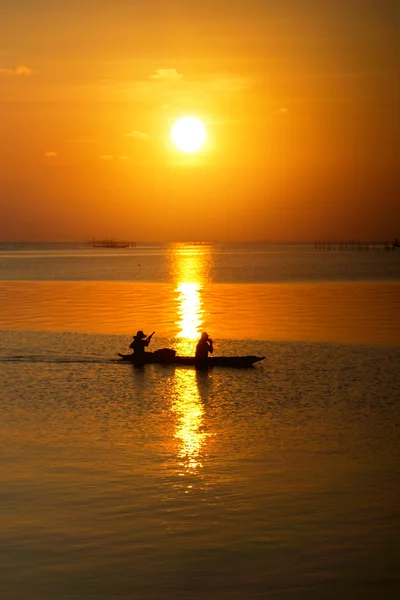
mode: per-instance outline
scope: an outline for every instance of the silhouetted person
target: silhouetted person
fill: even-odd
[[[199,341],[196,346],[195,358],[199,360],[204,360],[208,358],[208,353],[213,354],[213,342],[206,332],[203,332]]]
[[[145,335],[142,330],[139,330],[135,336],[133,336],[133,341],[129,347],[133,350],[133,354],[136,362],[144,362],[145,353],[145,349],[149,344],[154,334],[154,332],[149,336]]]

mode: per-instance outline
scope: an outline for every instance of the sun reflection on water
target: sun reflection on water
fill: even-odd
[[[179,329],[177,335],[178,341],[177,345],[179,354],[192,354],[194,350],[194,340],[198,339],[200,335],[204,312],[202,308],[201,286],[199,284],[187,282],[188,283],[180,283],[176,289],[178,293],[177,299],[178,303],[178,313],[179,319],[176,323]]]
[[[178,300],[179,304],[179,313],[180,319],[177,324],[179,325],[180,329],[178,333],[178,338],[186,337],[190,339],[196,339],[199,334],[201,325],[203,321],[202,316],[204,311],[202,310],[201,287],[198,283],[180,283],[176,290],[179,294]]]
[[[175,298],[178,318],[176,322],[177,329],[175,347],[179,355],[194,355],[196,342],[200,335],[205,323],[206,315],[203,302],[204,285],[209,280],[212,267],[212,247],[204,245],[195,246],[191,245],[179,245],[171,248],[170,259],[170,273],[171,279],[174,283]],[[177,455],[181,470],[179,474],[196,473],[203,465],[204,454],[203,447],[207,435],[204,431],[204,408],[195,369],[176,369],[174,376],[174,390],[171,409],[176,416],[175,437],[179,442],[179,447]]]
[[[171,248],[170,262],[171,277],[175,284],[178,319],[176,323],[178,330],[176,348],[178,353],[182,355],[193,355],[196,341],[200,336],[205,320],[205,313],[203,305],[203,291],[204,285],[209,279],[212,266],[212,247],[205,245],[196,246],[188,245],[181,245]]]
[[[194,473],[203,466],[203,454],[202,449],[206,438],[208,434],[203,431],[204,409],[197,384],[196,377],[196,371],[193,369],[176,369],[174,377],[175,394],[171,407],[177,418],[175,430],[175,436],[179,441],[178,459],[180,467],[183,469],[183,473]]]

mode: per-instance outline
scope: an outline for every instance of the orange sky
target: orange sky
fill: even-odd
[[[239,240],[390,239],[400,234],[399,168],[400,142],[398,41],[399,9],[396,1],[356,0],[204,0],[197,5],[185,0],[113,0],[58,0],[14,0],[1,8],[0,36],[0,241],[85,240],[97,236],[151,241],[192,240]],[[187,114],[202,118],[209,134],[205,148],[192,157],[172,148],[168,132],[174,120]]]

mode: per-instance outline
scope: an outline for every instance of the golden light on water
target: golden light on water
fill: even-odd
[[[176,284],[175,288],[178,320],[176,321],[177,329],[177,341],[176,348],[179,354],[193,356],[196,342],[200,335],[205,322],[205,316],[203,301],[204,285],[208,279],[212,263],[212,247],[207,245],[183,245],[172,248],[171,259],[171,275]]]
[[[178,312],[180,319],[178,323],[180,329],[178,333],[178,338],[187,338],[191,340],[199,338],[202,321],[202,316],[203,312],[202,308],[201,289],[200,285],[196,283],[181,283],[176,290],[179,294],[178,300],[179,306]]]
[[[204,285],[209,279],[212,262],[212,247],[207,245],[182,244],[172,248],[170,255],[170,276],[175,285],[174,290],[178,319],[176,323],[177,328],[176,339],[174,346],[180,355],[194,355],[195,347],[197,341],[205,324],[205,314],[203,301]],[[175,437],[179,441],[178,460],[182,470],[179,474],[193,473],[203,466],[203,447],[207,434],[203,431],[204,409],[199,388],[198,373],[192,369],[176,369],[174,376],[174,391],[171,409],[176,416]],[[207,379],[207,373],[203,374]]]
[[[196,371],[193,369],[176,369],[174,376],[174,384],[175,392],[171,409],[177,418],[175,430],[175,438],[179,441],[178,458],[180,466],[184,469],[183,474],[186,472],[192,473],[203,466],[202,458],[203,454],[202,450],[207,434],[203,431],[204,409],[198,387],[196,377]]]

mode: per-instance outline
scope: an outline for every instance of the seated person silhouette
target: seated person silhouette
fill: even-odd
[[[208,358],[208,353],[213,354],[213,342],[206,332],[202,332],[201,337],[196,346],[195,358],[200,361],[200,360],[204,360]]]
[[[154,334],[154,332],[149,336],[145,335],[142,330],[139,330],[135,336],[133,336],[133,341],[129,347],[133,350],[133,354],[135,359],[135,361],[144,362],[145,358],[145,349],[149,344]]]

